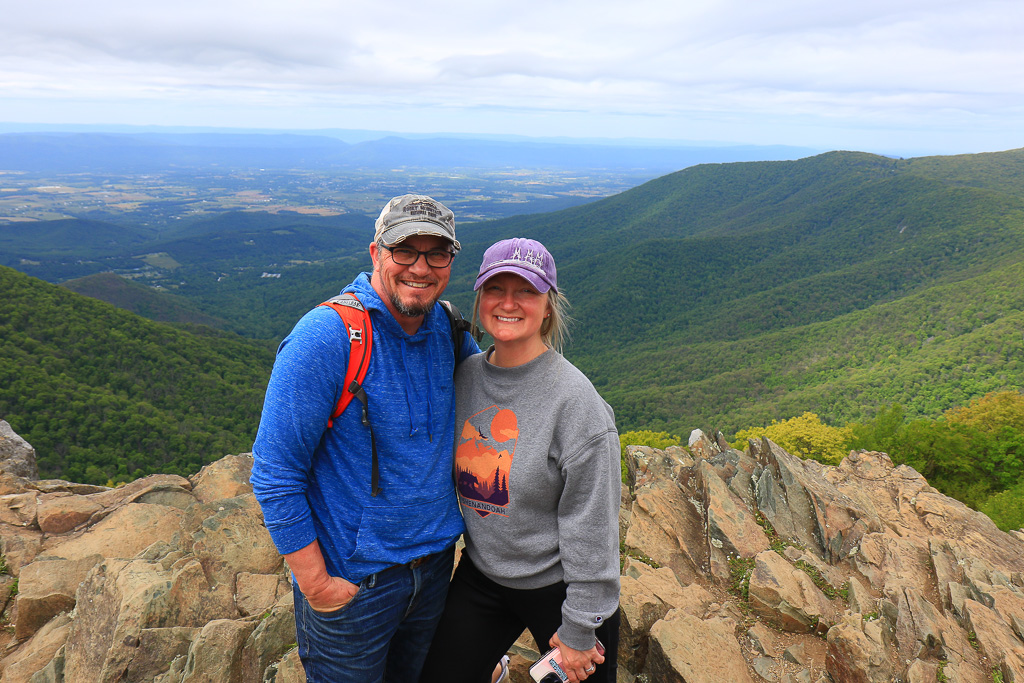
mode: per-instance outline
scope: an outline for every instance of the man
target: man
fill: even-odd
[[[449,318],[438,301],[449,280],[452,259],[459,250],[453,212],[428,196],[404,195],[390,200],[377,219],[374,242],[369,245],[373,274],[363,273],[343,291],[354,293],[370,315],[373,330],[369,370],[363,382],[372,431],[361,423],[362,405],[356,400],[328,426],[332,410],[342,393],[350,349],[349,333],[337,312],[321,305],[305,315],[279,346],[254,447],[253,488],[263,510],[266,526],[293,574],[298,649],[310,683],[337,682],[416,681],[443,605],[453,561],[454,543],[464,529],[451,477],[454,428],[453,372],[456,357]],[[461,333],[459,359],[480,351],[470,336]],[[379,485],[371,481],[371,471],[378,471]],[[374,442],[378,459],[372,462]]]

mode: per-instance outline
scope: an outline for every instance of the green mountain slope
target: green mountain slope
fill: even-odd
[[[109,305],[0,266],[0,388],[0,416],[36,448],[40,475],[101,483],[115,476],[129,478],[152,472],[194,473],[200,466],[228,453],[249,450],[254,436],[273,353],[267,346],[197,326],[190,332],[147,320]]]
[[[933,415],[984,391],[1021,386],[1024,376],[1012,353],[1020,344],[1021,277],[1018,264],[1024,260],[1024,199],[1020,191],[1024,149],[999,154],[901,161],[857,153],[832,153],[794,162],[766,162],[693,167],[591,205],[561,212],[470,226],[461,232],[465,259],[477,264],[484,248],[496,239],[517,235],[541,238],[557,257],[560,282],[573,303],[578,326],[567,355],[586,371],[616,410],[621,426],[684,430],[707,425],[728,431],[812,410],[839,424],[868,415],[887,402],[900,401],[914,414]],[[472,286],[470,277],[459,277],[451,287],[456,292]],[[907,338],[923,345],[918,349],[903,348]]]
[[[225,321],[203,314],[188,300],[121,277],[108,271],[63,282],[61,286],[83,295],[109,303],[119,308],[158,322],[196,324],[222,329],[226,326]]]
[[[605,353],[575,359],[592,374],[609,379],[597,383],[623,423],[648,425],[677,432],[702,424],[730,431],[812,411],[836,425],[869,417],[880,407],[897,401],[912,415],[934,416],[988,392],[1024,387],[1024,263],[1017,263],[969,280],[934,287],[920,293],[823,322],[789,328],[740,340],[709,338],[693,344],[669,345],[653,340],[639,343],[629,354]]]
[[[471,311],[473,279],[484,249],[497,239],[520,235],[542,239],[557,257],[560,285],[573,303],[578,324],[566,355],[585,371],[614,408],[622,429],[650,428],[684,434],[697,425],[732,431],[813,410],[834,425],[867,418],[892,401],[905,405],[908,415],[933,417],[986,392],[1024,387],[1024,149],[994,154],[900,160],[841,151],[791,162],[763,162],[696,166],[597,202],[552,213],[459,226],[463,250],[455,263],[447,296]],[[307,309],[336,292],[366,265],[371,225],[277,224],[275,219],[231,215],[160,245],[178,264],[165,279],[181,286],[173,292],[203,312],[226,321],[227,329],[255,338],[280,339]],[[64,350],[64,309],[39,321],[1,322],[13,334],[35,331],[2,355],[39,373],[48,396],[98,392],[97,399],[135,374],[143,374],[144,399],[180,430],[196,429],[218,444],[256,426],[259,395],[269,374],[270,352],[227,337],[198,338],[162,325],[119,335],[127,340],[165,335],[157,346],[183,343],[191,355],[153,372],[142,366],[160,358],[148,344],[128,344],[130,360],[109,368],[103,358],[123,353],[119,345],[99,344],[93,358],[67,366],[104,365],[103,372],[75,374],[38,358]],[[205,401],[159,401],[204,372],[213,375]],[[75,299],[75,327],[105,330],[112,308],[92,309]],[[16,400],[21,411],[32,398],[34,385],[23,383],[18,392],[1,388],[0,418]],[[39,448],[50,427],[64,428],[69,419],[33,422],[27,435]],[[67,455],[75,441],[65,434],[53,470],[75,466]],[[17,284],[48,301],[61,299],[31,279]],[[78,383],[71,393],[59,394],[60,372]],[[47,398],[31,404],[32,415],[60,401]],[[190,421],[197,412],[211,415],[209,424]],[[188,446],[189,457],[218,455]],[[177,454],[156,457],[177,466]]]
[[[89,258],[132,248],[154,238],[155,232],[141,228],[128,227],[92,220],[54,220],[56,221],[16,222],[4,225],[0,232],[0,265],[13,265],[11,254],[23,258],[45,258],[62,257]]]

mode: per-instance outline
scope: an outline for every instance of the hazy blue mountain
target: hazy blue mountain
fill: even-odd
[[[780,146],[679,146],[675,145],[570,143],[529,140],[514,141],[463,137],[387,137],[350,144],[324,134],[174,133],[17,132],[0,134],[0,170],[18,170],[38,172],[71,172],[82,171],[139,172],[189,168],[319,169],[332,168],[360,168],[382,170],[403,167],[436,169],[473,168],[644,169],[656,175],[701,163],[769,159],[794,159],[813,153],[812,149]]]
[[[159,134],[55,133],[16,133],[0,134],[0,169],[40,172],[69,172],[92,171],[115,172],[141,172],[162,170],[170,168],[209,167],[277,168],[318,167],[334,163],[349,146],[340,140],[328,137],[281,135]]]

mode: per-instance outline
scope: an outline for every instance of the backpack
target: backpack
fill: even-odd
[[[344,389],[327,422],[328,429],[333,428],[333,421],[342,414],[355,397],[362,403],[361,423],[370,429],[372,456],[371,493],[375,498],[380,492],[378,458],[375,439],[368,412],[368,400],[362,384],[368,371],[373,333],[369,313],[353,293],[343,293],[320,304],[335,310],[341,318],[349,335],[351,347],[344,382]],[[484,335],[477,327],[463,317],[459,309],[449,302],[440,301],[450,323],[456,367],[460,359],[459,355],[462,332],[468,332],[478,343]]]

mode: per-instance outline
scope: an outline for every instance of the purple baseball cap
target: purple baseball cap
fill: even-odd
[[[539,292],[544,293],[551,289],[558,291],[555,262],[549,251],[538,241],[525,238],[513,238],[496,242],[485,251],[479,273],[473,289],[477,291],[488,278],[500,273],[511,273],[521,276],[532,284]]]

